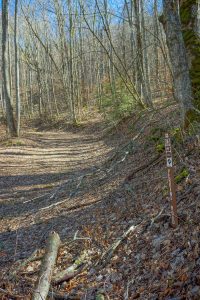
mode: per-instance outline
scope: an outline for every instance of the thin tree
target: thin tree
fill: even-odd
[[[17,136],[21,135],[20,134],[20,124],[21,106],[20,99],[19,80],[19,70],[18,51],[18,0],[15,0],[15,13],[14,32],[14,38],[15,56],[15,80],[16,98],[16,108],[17,126]]]
[[[17,136],[17,132],[14,119],[13,109],[11,103],[11,99],[9,85],[9,76],[8,55],[8,0],[2,0],[2,67],[3,83],[5,99],[6,107],[6,111],[7,125],[9,132],[9,133],[12,137]]]

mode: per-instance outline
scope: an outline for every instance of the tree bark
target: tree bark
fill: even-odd
[[[5,98],[6,108],[6,112],[7,124],[9,132],[11,136],[17,136],[17,133],[14,118],[13,109],[11,103],[11,99],[9,85],[9,75],[8,54],[8,26],[8,0],[3,0],[2,3],[2,67],[3,83]]]
[[[178,0],[164,0],[163,4],[164,6],[163,11],[163,15],[159,19],[163,25],[166,36],[166,40],[169,51],[169,54],[171,62],[173,75],[174,79],[174,83],[175,95],[177,99],[181,104],[182,108],[182,113],[183,123],[184,127],[188,127],[193,111],[193,106],[192,101],[193,97],[191,81],[187,56],[186,50],[183,38],[180,20],[178,8]]]
[[[192,84],[192,88],[194,99],[194,104],[199,110],[200,108],[200,52],[200,0],[180,0],[180,15],[183,37],[184,41],[187,52],[187,55],[190,73],[191,80]]]
[[[44,300],[47,298],[49,290],[52,274],[53,268],[55,264],[59,247],[61,242],[60,239],[59,235],[57,233],[53,232],[54,233],[51,233],[49,237],[45,256],[41,266],[40,276],[39,276],[35,291],[32,297],[32,300]]]
[[[20,126],[21,108],[20,98],[19,83],[19,70],[18,53],[17,37],[18,23],[18,0],[15,0],[15,15],[14,32],[14,37],[15,55],[15,81],[16,99],[16,108],[17,126],[17,136],[21,135],[20,134]]]

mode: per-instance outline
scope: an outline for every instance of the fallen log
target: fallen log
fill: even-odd
[[[47,298],[50,286],[53,268],[55,264],[59,247],[61,242],[58,234],[54,232],[52,232],[49,237],[47,245],[46,252],[44,256],[44,259],[41,265],[40,273],[37,284],[36,283],[36,288],[32,296],[32,300],[44,300]]]

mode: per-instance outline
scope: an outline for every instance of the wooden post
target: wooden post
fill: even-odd
[[[168,133],[166,133],[165,136],[165,146],[167,163],[168,173],[168,177],[170,193],[171,215],[172,213],[172,225],[173,227],[177,227],[178,223],[177,208],[176,195],[176,191],[174,179],[174,170],[173,163],[171,146],[171,142],[170,137]]]

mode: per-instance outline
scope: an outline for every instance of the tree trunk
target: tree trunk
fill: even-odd
[[[17,136],[17,133],[14,118],[13,109],[11,104],[11,100],[9,88],[9,76],[8,55],[8,45],[7,41],[8,35],[8,0],[3,0],[2,3],[2,68],[3,82],[5,98],[6,108],[6,112],[7,124],[9,132],[11,136]]]
[[[188,64],[189,62],[190,75],[192,83],[192,88],[194,99],[194,104],[199,110],[200,108],[200,52],[200,0],[180,0],[180,16],[182,28],[183,36],[187,52]]]
[[[143,50],[143,43],[141,31],[141,13],[140,15],[141,10],[140,7],[141,9],[140,1],[136,0],[134,0],[135,19],[136,25],[136,39],[137,59],[137,73],[138,93],[142,95],[143,96],[143,100],[146,105],[147,106],[151,106],[148,93],[145,79],[144,70]]]
[[[163,25],[165,31],[167,44],[169,50],[169,54],[171,62],[174,81],[175,96],[182,106],[182,114],[184,127],[188,127],[193,111],[193,107],[192,102],[193,97],[191,81],[188,64],[186,50],[183,38],[180,21],[178,9],[178,0],[164,0],[163,4],[164,6],[163,11],[163,15],[159,18]]]
[[[154,12],[154,57],[155,71],[156,89],[159,89],[159,65],[158,48],[158,40],[159,36],[158,19],[158,9],[157,0],[154,0],[154,4],[153,8]]]
[[[144,10],[144,0],[140,0],[141,10],[141,24],[142,42],[142,50],[141,48],[143,55],[143,64],[142,69],[143,67],[143,73],[144,83],[147,95],[147,99],[146,99],[148,107],[152,107],[153,106],[151,94],[151,89],[149,71],[149,64],[148,51],[146,37],[146,28]]]
[[[16,98],[16,108],[17,126],[17,136],[21,135],[20,134],[20,116],[21,110],[20,106],[21,106],[20,100],[19,83],[19,70],[18,53],[17,37],[18,23],[18,0],[15,0],[15,16],[14,33],[14,37],[15,55],[15,80]]]

